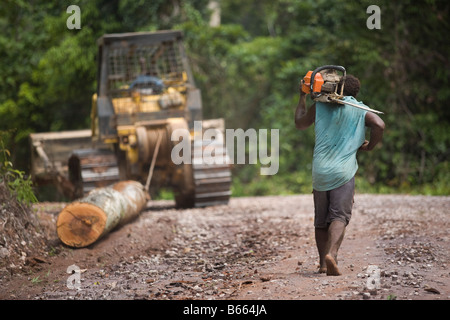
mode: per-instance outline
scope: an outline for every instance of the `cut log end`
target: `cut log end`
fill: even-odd
[[[65,244],[69,246],[79,248],[88,246],[102,237],[115,228],[128,222],[139,215],[140,211],[145,207],[147,201],[143,186],[139,183],[135,181],[124,181],[108,187],[94,189],[85,197],[66,206],[60,213],[57,220],[57,231],[59,239]]]
[[[74,202],[65,207],[60,213],[57,220],[57,234],[61,241],[66,245],[79,248],[87,246],[91,244],[101,237],[105,229],[107,216],[103,210],[96,206],[88,203]]]

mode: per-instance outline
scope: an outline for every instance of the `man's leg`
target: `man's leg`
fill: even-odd
[[[325,191],[322,192],[314,190],[313,193],[314,197],[315,215],[314,219],[315,233],[315,238],[318,251],[319,255],[319,273],[326,273],[326,266],[325,257],[329,250],[328,241],[328,226],[327,222],[329,203],[329,192]]]
[[[327,228],[315,228],[315,238],[318,251],[319,255],[319,273],[324,273],[327,271],[326,260],[325,262],[325,257],[329,250],[328,247],[328,232]]]
[[[329,221],[330,223],[328,229],[328,251],[325,256],[325,260],[327,269],[327,275],[337,276],[342,274],[337,266],[337,255],[345,234],[345,230],[350,220],[353,203],[354,187],[354,177],[348,182],[340,187],[330,191]]]
[[[336,276],[342,275],[337,265],[337,254],[344,237],[346,227],[345,223],[339,220],[334,220],[330,225],[328,229],[328,240],[329,249],[327,253],[324,258],[326,265],[326,271],[327,275]]]

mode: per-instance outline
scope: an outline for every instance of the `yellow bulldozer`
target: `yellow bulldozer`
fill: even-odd
[[[203,140],[203,135],[194,130],[194,122],[201,121],[203,130],[214,128],[224,132],[224,119],[203,120],[201,94],[194,81],[183,44],[183,32],[174,30],[167,31],[107,34],[97,40],[98,50],[97,91],[92,97],[91,129],[84,130],[30,134],[32,180],[38,185],[53,184],[64,196],[74,199],[81,197],[97,187],[101,187],[123,180],[135,180],[145,184],[151,194],[157,189],[170,187],[173,191],[177,207],[196,207],[228,203],[231,193],[231,175],[230,164],[195,158],[204,156],[202,150],[215,142],[210,140]],[[192,144],[192,161],[176,164],[171,160],[171,151],[179,141],[171,141],[172,133],[178,129],[185,129]],[[226,156],[226,148],[216,148],[215,152]]]

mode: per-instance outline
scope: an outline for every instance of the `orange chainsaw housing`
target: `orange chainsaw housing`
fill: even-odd
[[[324,83],[324,81],[322,76],[319,72],[315,75],[315,79],[313,79],[313,92],[316,93],[320,93],[321,91],[322,86]],[[310,93],[311,79],[311,78],[313,71],[308,71],[308,72],[303,79],[302,90],[305,93]]]

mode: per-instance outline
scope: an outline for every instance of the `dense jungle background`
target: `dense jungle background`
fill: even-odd
[[[272,176],[260,176],[259,165],[235,165],[233,179],[233,196],[311,193],[311,167],[314,142],[314,127],[302,132],[295,128],[293,117],[298,98],[298,84],[307,71],[326,64],[344,65],[348,72],[360,78],[362,87],[358,98],[371,107],[386,112],[382,117],[386,124],[383,143],[370,153],[359,153],[358,158],[360,167],[357,178],[357,192],[448,195],[450,178],[449,161],[450,79],[449,2],[436,0],[409,1],[367,0],[354,1],[298,0],[223,0],[219,1],[197,0],[121,0],[45,1],[5,0],[0,5],[0,127],[3,152],[0,157],[11,159],[14,167],[27,173],[30,165],[28,139],[29,133],[90,128],[91,95],[96,92],[96,40],[105,33],[114,33],[171,29],[184,30],[186,48],[197,85],[202,89],[204,118],[224,117],[228,128],[280,129],[280,165],[278,173]],[[68,30],[66,21],[70,15],[65,11],[71,3],[81,7],[81,29]],[[381,29],[369,30],[365,24],[370,15],[366,10],[373,3],[381,8]],[[212,18],[211,3],[220,4],[220,23]]]

